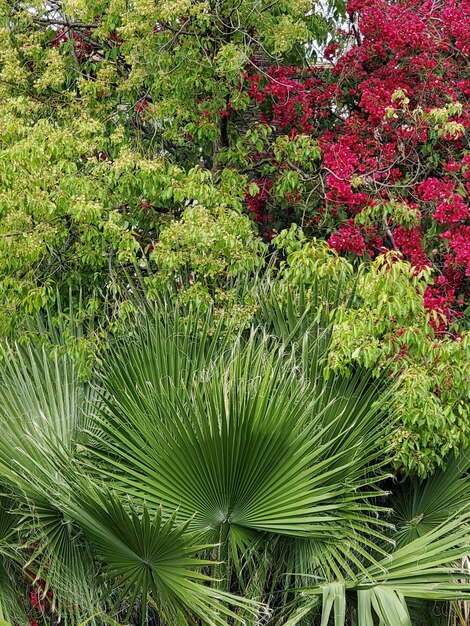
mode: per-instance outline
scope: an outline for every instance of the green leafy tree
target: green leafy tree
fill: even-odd
[[[54,302],[58,292],[67,298],[71,288],[86,301],[97,298],[117,310],[126,296],[121,280],[124,272],[147,258],[165,226],[190,206],[203,205],[216,219],[226,212],[242,210],[248,177],[239,167],[222,166],[220,155],[251,127],[248,98],[242,87],[244,71],[275,62],[302,62],[315,40],[325,38],[332,21],[320,14],[309,0],[285,0],[281,2],[225,0],[221,2],[174,0],[162,3],[82,0],[19,3],[3,0],[0,4],[0,87],[2,135],[0,145],[0,292],[2,301],[0,327],[2,334],[14,333],[24,318]],[[242,218],[232,218],[236,236],[242,237],[248,226]],[[241,263],[224,251],[228,263]],[[245,263],[247,267],[257,264],[256,255]]]
[[[398,383],[394,395],[394,408],[400,419],[400,426],[393,435],[397,467],[424,476],[443,466],[449,458],[468,446],[470,429],[468,360],[470,355],[469,333],[463,329],[457,341],[453,335],[438,334],[430,323],[435,318],[424,308],[422,295],[433,280],[430,268],[418,272],[398,254],[391,252],[356,268],[345,258],[340,256],[323,242],[307,240],[300,229],[294,226],[288,231],[283,231],[274,242],[286,254],[280,281],[304,290],[313,317],[322,309],[326,315],[325,324],[332,323],[331,342],[328,365],[333,372],[351,373],[358,366],[368,368],[377,376],[390,376]]]

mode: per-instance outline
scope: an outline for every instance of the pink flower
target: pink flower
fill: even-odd
[[[366,244],[358,228],[354,224],[353,220],[350,220],[341,226],[336,232],[331,235],[327,242],[329,247],[335,250],[339,253],[353,253],[359,256],[362,255],[366,248]]]

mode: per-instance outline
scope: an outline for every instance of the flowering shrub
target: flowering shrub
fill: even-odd
[[[366,248],[365,242],[358,228],[354,225],[354,221],[351,219],[346,223],[341,225],[339,229],[327,240],[330,247],[340,253],[352,253],[361,256]]]
[[[326,239],[331,248],[342,254],[374,257],[388,249],[396,249],[417,268],[432,267],[439,278],[426,293],[424,304],[428,310],[437,312],[441,320],[435,328],[443,332],[461,315],[463,301],[469,290],[470,260],[469,225],[470,157],[466,136],[470,123],[468,100],[470,85],[467,57],[470,46],[470,2],[466,0],[425,1],[421,0],[352,0],[347,7],[352,29],[325,51],[325,58],[331,61],[331,68],[272,67],[264,74],[247,75],[247,88],[251,98],[261,110],[260,120],[293,142],[305,134],[315,137],[321,149],[322,161],[314,176],[299,176],[297,163],[288,163],[286,167],[298,176],[298,187],[289,191],[301,209],[303,222],[314,236]],[[265,190],[276,187],[276,180],[287,175],[280,169],[270,173],[274,184],[265,183],[254,212],[256,219],[262,209],[264,224],[270,212],[278,217],[279,198]],[[282,226],[299,216],[291,209],[273,226]],[[261,162],[270,156],[267,148],[259,156]]]
[[[376,373],[391,375],[400,383],[394,404],[400,417],[400,429],[394,442],[398,464],[423,475],[442,463],[452,449],[467,446],[470,427],[468,407],[468,340],[464,305],[470,289],[470,228],[469,221],[470,159],[467,136],[470,123],[470,74],[467,59],[470,43],[469,0],[364,0],[353,0],[347,6],[350,28],[323,54],[328,61],[313,67],[283,66],[246,74],[245,84],[260,123],[269,129],[262,144],[251,151],[252,178],[263,183],[246,205],[262,229],[274,232],[293,225],[274,241],[281,241],[289,267],[289,281],[332,280],[332,272],[324,278],[315,262],[320,241],[356,269],[354,281],[355,302],[341,309],[336,319],[330,368],[349,372],[353,365],[375,368]],[[284,243],[297,232],[295,224],[301,224],[306,237],[289,252]],[[310,158],[297,147],[313,141],[321,152]],[[274,147],[280,143],[291,146],[281,153]]]

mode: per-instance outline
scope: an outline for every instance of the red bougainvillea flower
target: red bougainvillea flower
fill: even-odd
[[[354,224],[352,219],[342,225],[336,232],[331,235],[327,242],[330,248],[334,249],[339,253],[353,253],[358,255],[362,255],[366,248],[366,244],[358,228]]]
[[[324,237],[339,254],[374,255],[383,248],[396,249],[417,268],[433,266],[436,283],[426,296],[426,308],[437,311],[443,320],[459,317],[463,299],[469,294],[470,260],[470,155],[465,137],[470,129],[470,76],[467,71],[470,46],[470,0],[349,0],[346,11],[354,24],[354,36],[342,34],[348,39],[344,47],[328,46],[326,56],[332,64],[309,69],[287,66],[269,68],[265,73],[245,74],[246,87],[261,120],[279,134],[293,137],[307,134],[315,138],[321,150],[316,191],[305,187],[304,198],[313,213],[304,222],[312,228],[315,237]],[[271,210],[280,213],[276,203],[261,191],[257,199],[246,197],[247,208],[263,226]],[[372,223],[359,217],[366,209],[380,206],[388,207],[386,214],[375,211]],[[286,227],[293,218],[289,206],[283,215]],[[275,182],[280,174],[274,166],[271,181]],[[252,160],[266,161],[266,154]],[[321,221],[316,206],[323,209]]]

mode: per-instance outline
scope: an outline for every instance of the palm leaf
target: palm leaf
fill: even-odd
[[[96,554],[101,558],[103,572],[114,578],[120,591],[115,600],[126,598],[131,610],[138,595],[143,603],[142,617],[146,614],[148,593],[151,593],[167,622],[191,623],[194,615],[203,618],[208,626],[224,625],[228,616],[236,620],[236,615],[226,605],[231,604],[246,611],[254,605],[206,586],[212,579],[197,570],[213,563],[197,559],[194,554],[209,547],[190,544],[185,534],[186,526],[175,526],[172,519],[163,520],[159,512],[150,515],[146,508],[139,515],[130,502],[128,509],[108,491],[104,495],[78,470],[76,440],[80,425],[88,423],[82,413],[87,409],[89,400],[67,357],[47,354],[43,349],[36,351],[30,345],[27,350],[9,354],[4,366],[2,420],[5,436],[0,445],[0,462],[6,478],[21,500],[31,542],[39,544],[26,567],[37,578],[42,577],[55,594],[54,610],[66,620],[83,621],[85,611],[90,615],[100,615],[103,600],[97,592],[106,590],[106,584],[97,585],[99,578],[96,568]]]
[[[443,523],[464,506],[470,506],[470,477],[467,472],[470,465],[470,448],[452,459],[450,461],[445,469],[436,471],[434,475],[423,481],[414,480],[404,482],[391,501],[391,505],[394,511],[393,520],[397,528],[397,540],[399,547],[406,544]]]
[[[1,495],[0,500],[0,621],[11,626],[11,623],[26,624],[28,620],[20,599],[23,591],[21,584],[22,574],[21,563],[18,558],[18,554],[20,546],[19,530],[21,526],[21,518],[13,511],[14,503],[11,498]]]
[[[94,580],[95,572],[92,556],[79,531],[64,514],[59,496],[65,488],[57,466],[57,459],[61,456],[70,459],[75,455],[77,434],[85,419],[85,408],[88,404],[90,394],[89,387],[79,382],[74,366],[67,357],[48,354],[45,349],[30,346],[21,348],[5,348],[2,355],[0,398],[0,420],[2,424],[2,437],[0,441],[0,464],[4,481],[9,485],[23,517],[23,544],[36,547],[25,560],[25,564],[35,577],[45,579],[47,588],[54,590],[53,608],[65,618],[81,619],[74,607],[85,606],[93,613],[99,605],[95,587],[88,582]]]
[[[102,373],[103,401],[106,407],[95,423],[101,431],[90,454],[90,469],[116,484],[116,488],[169,511],[177,510],[179,521],[191,521],[191,529],[212,530],[216,540],[234,525],[240,530],[348,541],[350,546],[364,545],[369,553],[380,552],[384,534],[377,532],[379,541],[370,538],[373,525],[386,525],[375,515],[381,510],[373,501],[383,492],[374,486],[383,474],[383,460],[377,461],[377,447],[385,451],[389,423],[373,399],[377,399],[377,388],[352,379],[352,384],[333,381],[325,393],[302,374],[302,368],[297,365],[296,352],[277,345],[260,330],[254,330],[248,338],[228,342],[225,336],[219,343],[217,336],[203,337],[183,320],[157,317],[134,331],[134,341],[116,345]],[[351,395],[350,401],[344,402],[344,393]],[[334,394],[336,384],[341,397]]]
[[[376,566],[368,567],[367,576],[362,575],[355,578],[321,584],[302,590],[303,595],[323,596],[323,614],[329,617],[334,607],[331,598],[342,589],[356,592],[358,621],[361,626],[373,626],[373,614],[377,616],[380,622],[386,626],[412,626],[406,602],[406,598],[436,601],[470,599],[470,583],[459,580],[467,575],[459,562],[469,553],[469,535],[468,530],[469,510],[457,516],[395,551],[391,556],[383,560]],[[339,604],[335,613],[338,626],[345,625],[343,606]]]
[[[174,516],[164,520],[160,509],[152,515],[145,505],[140,513],[129,500],[127,509],[119,497],[108,491],[100,492],[89,484],[82,483],[79,497],[71,500],[69,506],[70,514],[85,532],[102,562],[102,569],[120,590],[116,600],[117,604],[125,603],[131,610],[139,596],[142,603],[142,622],[146,621],[149,593],[161,614],[170,623],[186,624],[192,623],[193,616],[197,616],[208,626],[223,626],[228,616],[237,621],[237,616],[227,605],[254,612],[257,608],[256,603],[245,601],[207,585],[215,580],[200,570],[215,564],[196,555],[211,546],[196,544],[193,537],[187,533],[187,524],[176,524]]]

